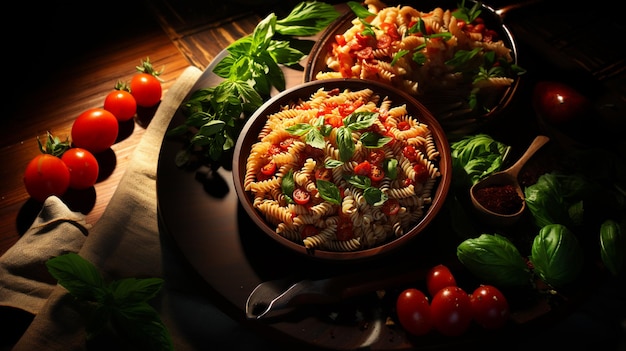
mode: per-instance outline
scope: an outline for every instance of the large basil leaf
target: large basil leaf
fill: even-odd
[[[550,224],[541,228],[538,235],[534,239],[532,246],[530,259],[534,267],[535,274],[546,283],[553,287],[561,287],[573,281],[582,270],[584,257],[582,248],[577,238],[565,225],[559,224]]]
[[[459,244],[457,248],[457,257],[470,272],[479,278],[484,282],[498,286],[520,286],[529,285],[532,279],[532,274],[524,259],[511,241],[505,237],[497,234],[481,234],[479,237],[467,239]]]
[[[623,269],[626,255],[626,240],[619,224],[615,221],[610,219],[603,222],[600,228],[600,239],[601,259],[607,269],[615,276],[619,276]]]

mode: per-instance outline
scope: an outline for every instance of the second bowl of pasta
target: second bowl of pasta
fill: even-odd
[[[356,78],[379,81],[396,87],[412,95],[429,108],[450,136],[460,136],[472,133],[506,107],[517,89],[519,78],[525,71],[517,65],[517,47],[512,35],[494,9],[473,0],[464,1],[462,6],[450,0],[434,2],[425,1],[418,4],[388,5],[378,0],[370,0],[360,4],[352,2],[350,10],[328,27],[316,43],[308,59],[304,76],[305,81],[333,78]]]
[[[235,188],[243,208],[262,232],[292,250],[314,258],[337,260],[351,260],[372,257],[390,252],[416,237],[426,228],[442,207],[451,183],[451,165],[449,145],[441,125],[423,105],[406,93],[385,84],[354,79],[330,79],[305,83],[280,93],[264,104],[246,123],[234,148],[233,173]]]

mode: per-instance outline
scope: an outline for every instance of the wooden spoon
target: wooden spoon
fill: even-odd
[[[470,196],[473,204],[478,213],[484,221],[494,226],[502,227],[511,225],[518,221],[522,215],[526,207],[524,192],[519,183],[518,178],[518,174],[528,160],[544,145],[550,140],[547,136],[539,135],[534,140],[522,156],[510,167],[502,171],[491,174],[473,185],[470,190]],[[479,202],[476,196],[476,191],[491,186],[504,186],[511,185],[515,188],[516,192],[522,200],[521,208],[517,212],[510,214],[497,213],[486,208]]]

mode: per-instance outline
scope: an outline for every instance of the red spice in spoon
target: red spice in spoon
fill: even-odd
[[[522,208],[523,200],[518,194],[514,186],[512,185],[494,185],[476,190],[474,195],[477,201],[483,205],[487,209],[493,212],[507,215],[516,213]]]

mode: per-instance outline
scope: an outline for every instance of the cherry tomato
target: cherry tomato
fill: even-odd
[[[464,333],[469,327],[473,319],[471,304],[469,296],[462,288],[454,286],[449,286],[441,289],[434,296],[431,302],[431,315],[434,328],[442,334],[448,336],[458,336]]]
[[[354,171],[356,175],[369,176],[369,175],[371,171],[371,164],[367,161],[363,161],[355,166]]]
[[[311,197],[309,192],[301,188],[295,188],[293,192],[293,198],[296,203],[300,205],[305,205],[310,201],[310,197]]]
[[[402,150],[403,156],[412,161],[413,159],[414,161],[417,155],[417,152],[414,146],[412,145],[406,145]]]
[[[330,169],[323,167],[317,167],[315,171],[315,179],[318,180],[323,180],[330,181],[332,178],[332,172]]]
[[[269,161],[269,162],[262,167],[261,168],[261,173],[265,175],[273,175],[276,171],[277,168],[275,162],[272,160]]]
[[[418,183],[425,183],[427,180],[429,176],[428,170],[426,166],[422,163],[418,163],[413,166],[413,168],[415,172],[415,182]]]
[[[382,165],[382,163],[385,159],[385,154],[383,150],[379,149],[374,149],[370,151],[369,156],[368,158],[370,163],[378,165]]]
[[[457,286],[456,280],[451,272],[448,267],[442,264],[440,264],[433,267],[428,271],[426,279],[427,287],[429,293],[432,298],[442,289],[449,286]]]
[[[69,186],[70,188],[79,190],[86,189],[93,186],[97,180],[99,172],[99,165],[97,160],[93,154],[86,149],[78,148],[71,148],[64,152],[61,158],[69,170],[70,174],[70,181]]]
[[[279,146],[280,147],[282,151],[288,151],[290,146],[295,142],[295,138],[290,137],[280,141]]]
[[[379,165],[372,164],[371,167],[369,176],[372,181],[376,182],[380,181],[384,178],[385,174],[381,167],[377,166]]]
[[[300,235],[302,239],[319,234],[319,229],[312,224],[306,224],[302,229]]]
[[[390,35],[386,33],[381,33],[377,38],[377,40],[376,45],[378,49],[384,49],[388,48],[391,44],[393,40],[391,36]]]
[[[337,240],[341,241],[345,241],[350,240],[354,238],[353,228],[353,224],[350,218],[340,216],[340,220],[337,227],[337,231],[336,234]]]
[[[104,109],[110,112],[120,121],[125,121],[129,120],[134,117],[136,113],[137,105],[136,101],[132,94],[127,91],[123,90],[114,90],[108,94],[105,98],[103,106]]]
[[[335,128],[339,128],[339,127],[343,126],[343,120],[340,116],[336,115],[329,115],[325,117],[325,124],[327,124]]]
[[[130,85],[130,91],[136,101],[137,105],[144,107],[151,107],[157,104],[161,100],[162,90],[161,82],[154,75],[147,73],[137,73],[131,78]]]
[[[396,301],[396,313],[400,324],[408,333],[419,336],[427,334],[431,331],[433,327],[431,315],[431,310],[428,299],[422,291],[414,288],[408,288],[401,292]]]
[[[409,130],[411,128],[410,124],[406,121],[399,121],[397,125],[397,129],[403,131]]]
[[[110,112],[101,108],[93,108],[87,110],[79,115],[75,120],[72,126],[71,133],[72,141],[75,147],[83,148],[93,153],[99,153],[104,151],[111,147],[115,142],[117,138],[119,130],[118,119]]]
[[[391,199],[387,199],[383,204],[382,209],[383,213],[384,213],[389,216],[394,215],[398,213],[400,209],[400,205],[398,200],[393,198]]]
[[[502,327],[509,321],[510,311],[508,301],[499,289],[490,285],[481,285],[470,295],[470,299],[473,317],[478,324],[487,329],[497,329]]]
[[[50,195],[61,196],[67,191],[70,183],[70,172],[64,162],[58,157],[48,154],[41,154],[34,157],[28,164],[25,170],[23,181],[28,194],[34,199],[40,202],[44,202]]]
[[[590,112],[591,104],[587,97],[583,95],[572,87],[563,83],[554,81],[541,81],[536,84],[532,93],[532,103],[536,113],[547,122],[554,126],[562,126],[571,124],[584,118],[586,114]]]

